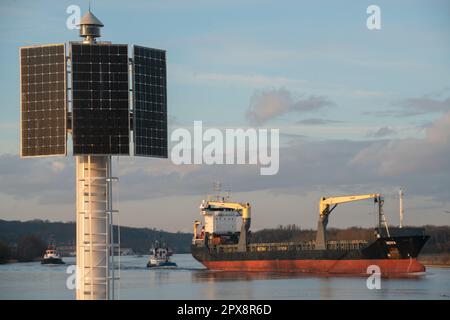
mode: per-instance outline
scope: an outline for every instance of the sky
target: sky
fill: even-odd
[[[177,128],[191,129],[195,120],[202,120],[205,128],[273,128],[281,130],[280,169],[277,175],[261,176],[256,165],[174,165],[170,159],[114,157],[114,170],[120,180],[114,192],[115,205],[120,211],[120,223],[127,226],[153,227],[171,231],[191,231],[193,220],[199,218],[199,203],[211,192],[213,181],[221,181],[224,189],[231,190],[231,199],[253,204],[253,229],[293,224],[306,228],[316,228],[319,197],[347,194],[382,193],[386,196],[385,209],[389,223],[398,224],[398,188],[402,187],[405,194],[405,223],[411,225],[450,225],[450,162],[450,3],[446,1],[241,1],[223,0],[132,1],[96,0],[91,2],[92,11],[106,25],[102,30],[102,40],[165,49],[167,53],[169,134]],[[0,134],[0,219],[15,220],[46,219],[53,221],[75,221],[74,157],[29,159],[19,159],[19,46],[78,41],[78,31],[66,29],[67,7],[79,4],[83,13],[88,9],[89,1],[4,1],[0,5],[0,75],[1,101]],[[330,219],[329,227],[373,226],[376,220],[375,209],[370,200],[341,206]],[[368,30],[366,8],[373,3],[381,8],[381,30]]]

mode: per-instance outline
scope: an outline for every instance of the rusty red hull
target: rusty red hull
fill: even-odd
[[[209,270],[238,271],[280,272],[310,273],[331,274],[367,274],[368,267],[374,265],[379,267],[382,275],[403,274],[425,272],[425,267],[415,259],[400,259],[396,260],[374,259],[364,259],[360,260],[269,260],[225,261],[201,261]]]
[[[209,269],[213,270],[234,271],[290,272],[299,273],[338,274],[367,274],[369,266],[378,266],[382,275],[408,274],[425,272],[425,267],[417,261],[417,257],[429,237],[422,233],[416,232],[416,234],[404,234],[379,237],[356,248],[332,248],[323,250],[291,244],[262,244],[247,247],[246,251],[231,250],[235,247],[225,245],[217,246],[205,244],[191,246],[193,257]]]

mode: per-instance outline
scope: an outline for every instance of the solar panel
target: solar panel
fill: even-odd
[[[133,55],[134,67],[133,71],[134,85],[134,101],[133,120],[134,142],[134,154],[140,156],[147,156],[167,158],[167,123],[166,62],[165,51],[157,49],[148,48],[139,46],[133,46]]]
[[[129,133],[130,129],[129,112],[128,51],[128,45],[108,44],[93,44],[71,43],[73,113],[73,122],[72,126],[73,136],[73,155],[88,154],[105,155],[109,154],[118,155],[129,155]]]
[[[20,48],[21,110],[21,122],[20,139],[21,143],[20,154],[23,157],[47,156],[56,155],[66,155],[67,130],[66,109],[66,70],[65,47],[63,43]]]

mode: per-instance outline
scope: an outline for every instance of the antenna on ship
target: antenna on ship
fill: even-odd
[[[222,185],[220,181],[216,181],[214,182],[213,183],[213,191],[215,194],[217,200],[220,201],[221,199],[221,193],[220,195]]]
[[[400,217],[399,223],[399,227],[402,228],[403,224],[404,211],[403,204],[403,191],[401,187],[399,190],[399,219]]]
[[[229,200],[231,196],[230,197],[231,190],[229,189],[225,191],[225,197],[224,195],[225,200],[229,201],[227,200]]]

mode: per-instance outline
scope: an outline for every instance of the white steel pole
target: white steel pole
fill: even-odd
[[[108,273],[109,285],[109,299],[115,299],[115,272],[114,274],[115,266],[114,256],[115,252],[114,234],[113,215],[114,211],[113,209],[112,186],[113,179],[112,174],[112,163],[111,156],[108,156],[107,163],[107,209],[108,221],[107,230],[109,230],[109,249],[110,249],[108,253],[109,257],[108,261],[109,263]]]
[[[76,156],[77,203],[77,278],[78,284],[76,297],[80,300],[104,300],[109,299],[110,285],[110,268],[109,257],[111,245],[109,231],[109,217],[110,207],[108,181],[110,158],[109,156],[87,156]]]

